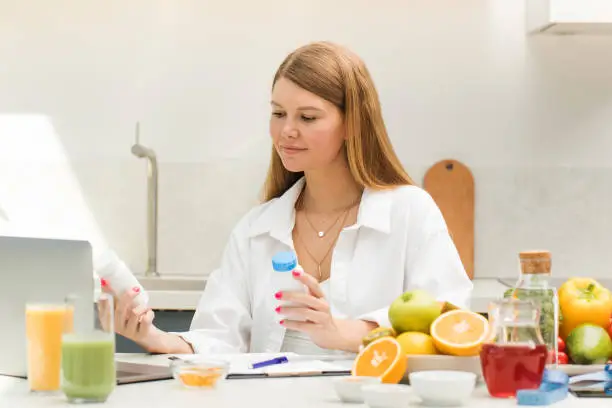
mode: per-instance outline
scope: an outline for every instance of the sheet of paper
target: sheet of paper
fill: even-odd
[[[230,371],[230,374],[286,374],[296,373],[294,374],[317,372],[326,372],[343,371],[347,370],[347,367],[341,364],[337,364],[332,362],[327,362],[319,360],[302,360],[300,361],[291,361],[287,363],[273,365],[257,369],[251,369],[248,364],[232,364]]]
[[[253,353],[251,354],[223,355],[174,355],[175,357],[186,360],[195,361],[199,359],[212,358],[227,361],[230,365],[229,374],[278,374],[305,373],[325,371],[346,371],[351,369],[354,360],[341,356],[299,356],[294,353],[277,353],[273,354],[261,353]],[[287,363],[273,365],[257,369],[251,369],[250,364],[282,356],[286,356],[291,360],[292,356],[295,360]]]

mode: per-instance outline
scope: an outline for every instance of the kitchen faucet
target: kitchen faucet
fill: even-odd
[[[147,268],[145,272],[145,276],[160,276],[157,270],[157,246],[158,226],[157,228],[158,212],[157,208],[158,202],[158,166],[155,151],[140,144],[140,126],[137,121],[136,128],[135,143],[131,148],[131,153],[137,157],[146,159],[148,171],[147,176],[147,252],[148,250]]]

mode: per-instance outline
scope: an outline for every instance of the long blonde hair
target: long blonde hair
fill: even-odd
[[[362,60],[344,47],[328,42],[316,42],[301,47],[289,54],[282,63],[274,76],[273,85],[281,78],[286,78],[302,88],[334,104],[343,113],[345,130],[347,135],[346,150],[350,172],[359,186],[380,190],[400,185],[414,184],[400,162],[391,144],[382,116],[379,98],[370,74]],[[298,180],[303,176],[302,172],[290,172],[284,167],[278,154],[273,146],[272,153],[264,188],[264,202],[282,195]]]

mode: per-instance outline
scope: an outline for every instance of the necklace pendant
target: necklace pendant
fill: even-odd
[[[318,233],[318,237],[321,238],[323,238],[325,236],[325,232],[323,231],[319,231]]]

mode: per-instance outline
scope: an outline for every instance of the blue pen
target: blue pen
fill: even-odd
[[[249,368],[256,369],[261,368],[273,365],[288,363],[289,361],[288,357],[282,356],[284,357],[279,357],[259,362],[251,364]]]

